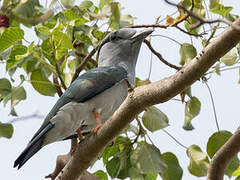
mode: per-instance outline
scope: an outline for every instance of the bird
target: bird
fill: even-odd
[[[141,45],[144,39],[154,31],[148,28],[143,30],[136,30],[132,28],[123,28],[118,30],[110,32],[100,43],[97,51],[98,63],[98,67],[85,72],[78,77],[66,90],[47,115],[44,120],[38,131],[36,132],[23,151],[14,162],[14,168],[17,167],[19,169],[36,153],[43,147],[48,144],[58,141],[62,141],[71,137],[77,132],[80,139],[83,133],[96,132],[107,119],[110,118],[127,97],[129,85],[134,87],[135,83],[135,69]]]

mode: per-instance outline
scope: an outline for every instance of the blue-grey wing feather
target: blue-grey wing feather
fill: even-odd
[[[90,99],[104,91],[123,79],[127,78],[127,72],[123,67],[117,66],[113,66],[109,67],[101,67],[92,69],[81,75],[75,80],[59,99],[51,110],[46,117],[41,127],[40,128],[33,137],[32,139],[34,139],[37,134],[48,124],[50,119],[57,114],[57,113],[61,107],[68,103],[72,101],[79,102],[84,102]]]

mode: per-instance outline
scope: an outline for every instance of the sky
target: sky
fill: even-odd
[[[55,167],[56,157],[61,154],[65,154],[69,151],[70,145],[70,141],[54,143],[44,147],[19,170],[13,169],[13,162],[26,146],[26,145],[41,124],[44,119],[30,119],[32,120],[21,121],[14,123],[14,133],[11,139],[0,138],[0,160],[1,178],[24,180],[28,180],[32,179],[39,180],[53,171]],[[197,144],[206,152],[206,144],[209,136],[217,131],[209,94],[206,85],[199,81],[192,86],[192,94],[201,100],[201,113],[193,121],[194,130],[187,132],[182,129],[184,118],[184,104],[173,100],[157,105],[168,117],[170,126],[165,129],[186,146]],[[208,82],[214,97],[220,129],[234,132],[239,125],[239,113],[240,85],[238,84],[239,74],[238,69],[223,72],[221,76],[212,74]],[[167,5],[163,1],[155,0],[142,1],[136,0],[122,0],[121,5],[125,8],[123,12],[128,13],[135,17],[135,24],[154,24],[156,19],[159,15],[162,19],[167,14],[171,14],[176,9]],[[27,91],[27,100],[20,103],[16,108],[17,112],[21,116],[31,115],[37,111],[41,115],[46,115],[55,103],[58,97],[48,97],[38,94],[29,83],[24,83],[24,86]],[[155,146],[159,148],[162,153],[172,151],[178,158],[180,165],[184,168],[183,180],[189,180],[199,179],[190,174],[187,169],[189,162],[185,149],[172,140],[168,135],[161,131],[150,133],[149,134]],[[180,59],[179,54],[179,45],[167,39],[155,36],[152,40],[152,46],[158,51],[169,61],[174,64],[178,64]],[[148,78],[151,55],[151,53],[143,43],[139,56],[136,71],[136,75],[142,79]],[[150,79],[152,81],[156,81],[175,73],[175,71],[164,65],[153,55],[153,64]],[[186,35],[173,28],[165,30],[163,29],[156,29],[154,34],[168,35],[181,43],[191,43],[190,38]],[[9,110],[9,105],[5,108],[0,104],[0,121],[7,122],[13,118],[8,116]],[[234,7],[234,12],[239,14],[240,5],[237,1],[231,0],[223,1],[224,5],[230,5]],[[24,37],[29,41],[33,40],[33,35],[31,30],[27,29]],[[102,163],[98,162],[88,171],[94,172],[102,168]],[[0,78],[8,76],[2,69],[0,72]],[[196,44],[198,48],[199,53],[201,49],[200,44]],[[0,69],[5,68],[0,64]],[[194,44],[197,41],[193,39]]]

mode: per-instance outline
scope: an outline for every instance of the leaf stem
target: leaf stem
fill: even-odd
[[[179,141],[168,132],[164,129],[161,130],[164,132],[174,140],[177,144],[186,149],[189,149]]]

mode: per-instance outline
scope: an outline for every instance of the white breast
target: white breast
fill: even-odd
[[[44,145],[57,141],[63,140],[65,138],[71,135],[73,135],[78,128],[83,127],[82,132],[87,132],[92,130],[96,127],[97,123],[93,113],[93,110],[100,112],[100,118],[103,123],[113,114],[122,103],[125,99],[127,95],[127,88],[126,81],[122,80],[121,82],[116,84],[112,87],[106,90],[100,94],[83,103],[71,102],[63,106],[59,111],[50,121],[55,124],[54,128],[49,131],[46,136],[44,140]]]

